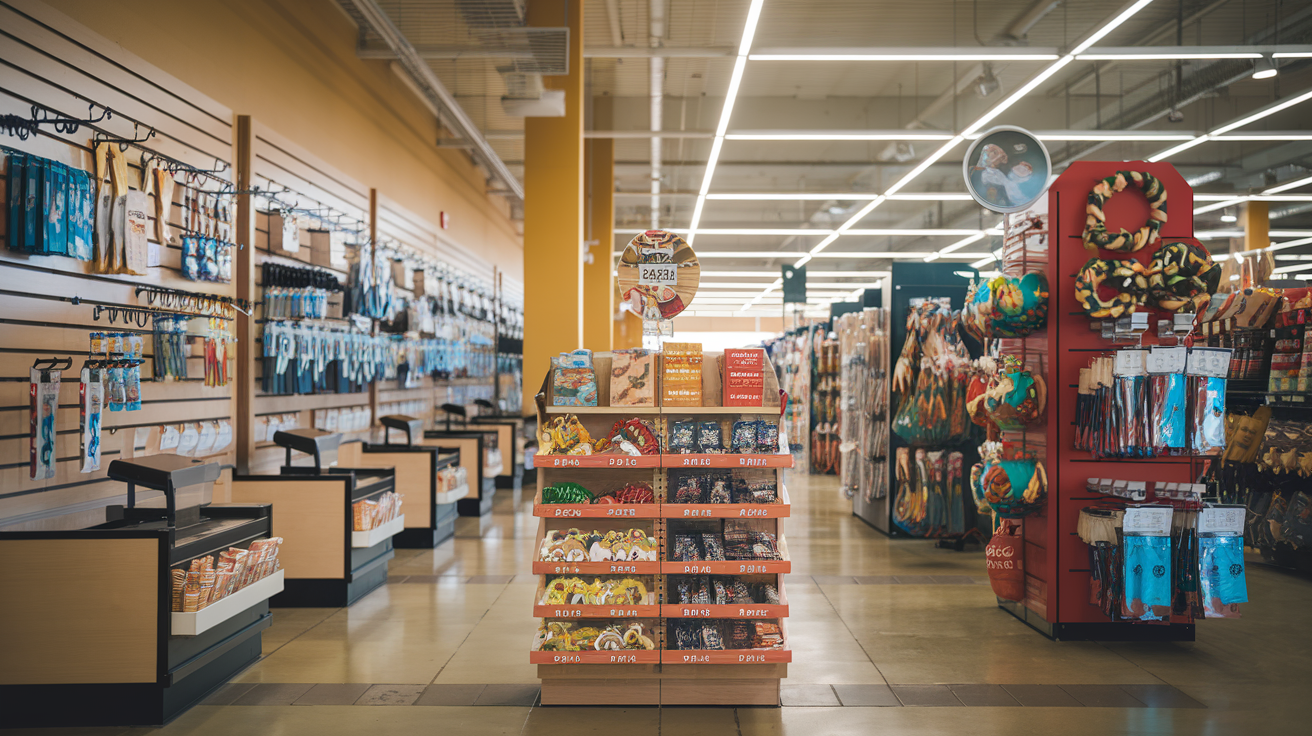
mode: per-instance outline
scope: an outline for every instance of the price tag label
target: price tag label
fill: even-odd
[[[1165,348],[1154,346],[1150,350],[1147,360],[1147,370],[1149,374],[1179,374],[1185,371],[1188,355],[1187,347],[1169,347]]]
[[[1145,356],[1148,351],[1136,349],[1132,350],[1120,350],[1116,352],[1115,365],[1115,374],[1119,376],[1136,376],[1145,374]]]
[[[1191,375],[1218,378],[1224,378],[1228,375],[1232,350],[1225,348],[1191,348],[1188,355],[1187,372]]]
[[[1245,513],[1245,508],[1211,507],[1202,510],[1199,523],[1199,533],[1207,533],[1242,534],[1244,529]]]
[[[674,287],[677,283],[677,267],[674,263],[666,264],[639,264],[639,285],[666,286]]]
[[[1123,522],[1123,531],[1128,534],[1139,534],[1151,536],[1169,536],[1171,531],[1171,522],[1173,510],[1168,507],[1142,507],[1127,509]]]

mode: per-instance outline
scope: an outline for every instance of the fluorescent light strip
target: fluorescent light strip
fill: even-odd
[[[1312,133],[1285,132],[1281,133],[1227,134],[1213,137],[1213,140],[1228,141],[1301,141],[1312,140]]]
[[[831,234],[835,231],[829,229],[809,228],[704,228],[697,230],[697,234],[709,235],[763,236],[768,235],[780,235],[799,236],[809,235],[822,236]],[[612,230],[617,235],[635,235],[646,231],[638,229],[617,229]],[[692,230],[688,229],[671,228],[667,232],[691,234]]]
[[[953,62],[976,61],[1050,61],[1059,58],[1055,53],[980,53],[962,52],[926,53],[911,51],[890,53],[770,53],[754,54],[749,57],[752,61],[828,61],[851,62],[897,62],[934,61]]]
[[[949,237],[974,236],[984,236],[987,232],[976,229],[955,229],[951,228],[931,229],[878,228],[876,229],[852,229],[845,232],[846,235],[885,236],[932,237],[938,236]]]
[[[1220,229],[1206,231],[1196,232],[1194,237],[1198,239],[1215,239],[1244,237],[1244,231],[1237,229]],[[1312,230],[1269,230],[1269,237],[1280,237],[1303,238],[1312,237]]]
[[[1161,161],[1210,140],[1226,140],[1223,134],[1260,120],[1276,113],[1312,99],[1312,90],[1308,90],[1282,101],[1270,104],[1246,116],[1216,128],[1192,140],[1150,156],[1148,160],[1152,162]]]
[[[938,255],[940,256],[957,251],[964,247],[987,237],[986,233],[981,232],[962,239],[939,250]]]
[[[1279,274],[1280,273],[1287,273],[1312,270],[1312,264],[1301,264],[1298,265],[1278,267],[1273,269],[1273,273]]]
[[[697,234],[706,199],[722,147],[744,71],[748,56],[762,9],[764,0],[751,0],[748,13],[720,118],[689,228],[687,242],[692,245]]]
[[[1287,58],[1312,58],[1312,52],[1276,52],[1272,54],[1272,58],[1276,59]]]
[[[808,278],[881,278],[891,275],[890,271],[814,271],[808,272]],[[701,277],[724,278],[738,278],[773,277],[779,272],[775,269],[767,271],[701,271]]]
[[[1036,75],[1032,79],[978,119],[963,132],[968,135],[978,131],[995,118],[1074,60],[1073,56],[1068,54],[1047,67]],[[1145,5],[1153,0],[1139,0],[1138,5]]]
[[[964,135],[956,135],[933,154],[932,154],[887,189],[886,195],[895,194],[935,163],[964,140]]]
[[[1292,189],[1298,188],[1312,184],[1312,176],[1297,180],[1265,190],[1263,194],[1275,194]]]
[[[1079,54],[1076,58],[1081,61],[1111,61],[1115,60],[1126,61],[1149,60],[1197,60],[1242,59],[1262,59],[1262,54],[1254,52],[1224,53],[1169,52],[1163,53],[1153,53],[1137,52],[1111,53],[1100,52]]]
[[[755,260],[768,259],[778,259],[785,260],[809,254],[813,258],[871,260],[869,259],[908,259],[921,258],[931,251],[883,251],[879,252],[865,251],[845,251],[804,254],[796,252],[770,251],[699,251],[697,255],[699,259],[734,258]],[[979,258],[988,254],[981,252],[955,252],[948,256],[952,259],[962,259]],[[618,258],[623,251],[617,251],[612,254]]]
[[[1054,61],[1014,92],[975,121],[960,134],[955,136],[902,177],[885,191],[884,195],[894,195],[963,141],[965,136],[976,132],[1070,63],[1081,53],[1147,6],[1153,0],[1136,0],[1111,20],[1093,33],[1068,54]],[[885,201],[887,197],[877,197],[864,207],[838,228],[836,233],[824,239],[811,250],[810,254],[798,261],[799,265],[805,264],[840,236],[853,229],[858,222]]]
[[[1312,237],[1308,237],[1282,242],[1277,244],[1273,244],[1264,250],[1273,251],[1312,244]]]
[[[823,133],[764,132],[760,133],[734,133],[725,135],[725,139],[731,141],[911,141],[937,141],[950,139],[952,135],[948,133],[900,133],[896,132],[874,133]]]
[[[888,195],[886,199],[894,201],[972,201],[973,199],[969,193],[936,193],[930,192],[928,193],[905,193]]]
[[[706,199],[710,200],[733,201],[812,201],[845,200],[855,201],[876,199],[879,195],[868,193],[799,193],[749,193],[707,194]]]
[[[996,258],[991,254],[990,255],[977,261],[971,263],[970,266],[977,269],[995,262]]]
[[[1152,0],[1137,0],[1116,17],[1100,28],[1069,52],[1068,56],[1076,56],[1081,54],[1152,2]]]

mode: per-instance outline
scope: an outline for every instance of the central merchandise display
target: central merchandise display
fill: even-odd
[[[790,508],[783,470],[794,466],[781,425],[780,393],[773,368],[760,348],[703,353],[699,344],[667,343],[665,353],[639,350],[592,354],[581,350],[555,358],[538,397],[539,424],[538,487],[533,514],[540,519],[532,569],[540,578],[532,611],[540,620],[530,656],[542,680],[542,704],[776,705],[792,654],[787,639],[788,604],[782,578],[792,567],[781,525]]]

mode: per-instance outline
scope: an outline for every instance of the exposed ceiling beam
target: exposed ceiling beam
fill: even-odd
[[[350,5],[398,56],[396,63],[404,72],[401,77],[416,87],[422,100],[434,108],[440,120],[449,125],[464,139],[474,144],[473,154],[487,170],[518,198],[523,200],[523,187],[483,136],[478,127],[446,88],[427,63],[418,56],[407,38],[392,22],[387,13],[373,0],[342,0]]]

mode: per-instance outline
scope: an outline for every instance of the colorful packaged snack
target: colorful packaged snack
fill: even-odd
[[[706,421],[699,424],[697,433],[698,451],[704,454],[719,454],[724,452],[724,446],[721,428],[718,422],[712,421]]]
[[[731,452],[737,454],[755,454],[757,450],[757,422],[741,420],[733,424],[731,436]]]
[[[669,452],[674,453],[690,454],[694,452],[695,446],[696,423],[692,421],[674,421],[671,426],[669,445]]]

